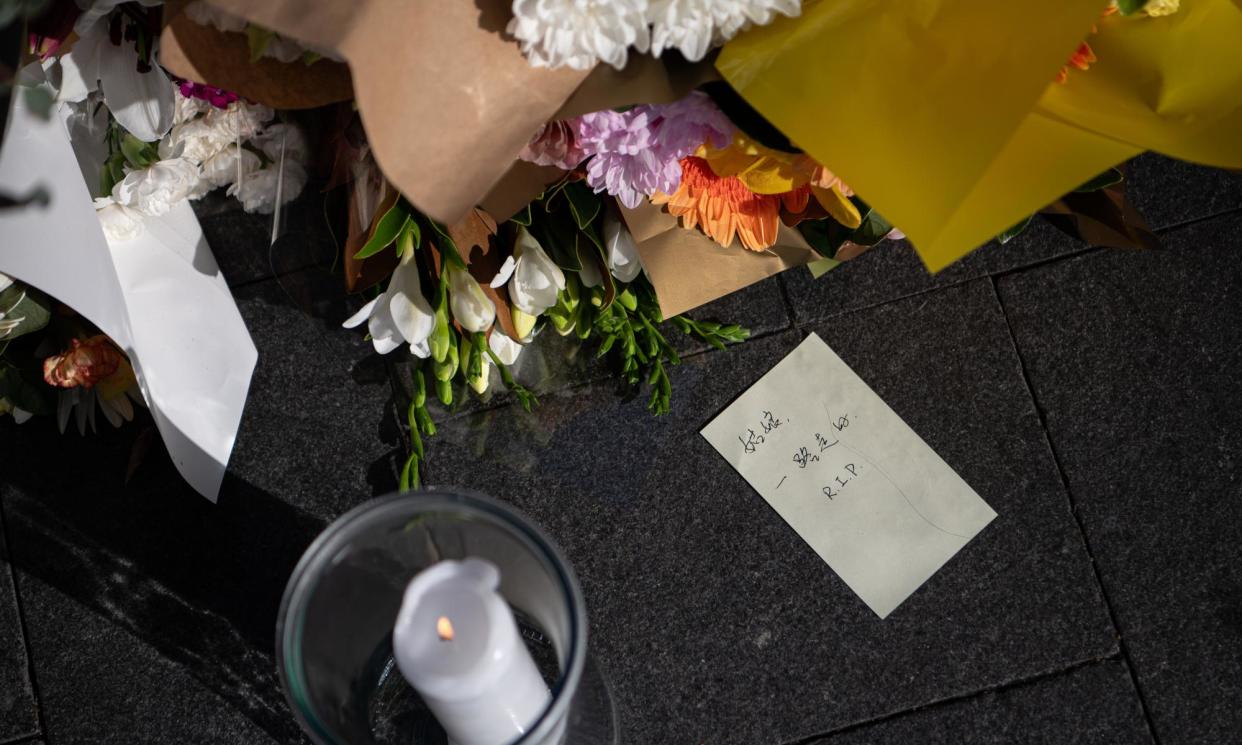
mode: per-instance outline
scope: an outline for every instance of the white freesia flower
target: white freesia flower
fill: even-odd
[[[131,171],[113,187],[112,197],[117,203],[137,210],[147,215],[155,217],[166,214],[177,203],[187,198],[199,182],[199,168],[186,158],[173,158],[159,161],[145,169]]]
[[[298,162],[286,161],[282,170],[274,164],[253,172],[229,187],[227,194],[241,201],[246,212],[265,214],[271,214],[275,209],[279,192],[280,203],[285,204],[296,198],[305,186],[308,177],[306,171]],[[281,176],[283,171],[283,183]]]
[[[507,336],[498,329],[494,329],[488,340],[489,347],[503,364],[508,365],[514,364],[523,350],[523,345]]]
[[[484,292],[476,280],[464,269],[449,265],[447,267],[450,296],[450,308],[453,317],[467,332],[474,333],[486,331],[494,322],[496,310],[495,304]]]
[[[607,214],[604,221],[604,237],[609,269],[615,278],[623,282],[632,282],[642,270],[641,260],[632,235],[615,216]]]
[[[691,61],[700,61],[712,47],[722,44],[752,25],[765,25],[771,22],[777,13],[788,16],[799,16],[801,9],[801,0],[650,0],[647,17],[652,25],[652,54],[658,56],[665,50],[675,48]]]
[[[106,237],[111,241],[121,242],[131,240],[141,234],[144,230],[143,215],[139,211],[117,202],[111,197],[95,198],[94,203],[99,221]]]
[[[294,160],[300,163],[306,163],[309,155],[309,149],[305,138],[300,128],[294,125],[286,123],[276,123],[267,126],[251,140],[251,144],[258,148],[273,162],[279,162],[283,148],[286,160]]]
[[[202,162],[201,169],[203,180],[213,187],[227,186],[247,177],[259,170],[262,165],[261,159],[254,152],[231,144]]]
[[[589,69],[598,61],[603,61],[618,69],[625,67],[629,46],[646,53],[650,42],[647,14],[648,0],[513,0],[513,16],[506,30],[521,43],[522,50],[532,66],[554,68],[565,66],[581,70]]]
[[[405,343],[409,343],[412,355],[422,358],[428,357],[430,352],[428,341],[434,325],[434,314],[428,302],[422,293],[417,264],[414,260],[415,251],[410,249],[405,251],[383,294],[368,303],[354,315],[344,322],[343,327],[354,328],[367,319],[374,349],[381,354],[387,354]]]
[[[512,256],[505,262],[497,276],[491,283],[495,288],[509,281],[509,294],[514,306],[528,314],[537,316],[556,304],[558,293],[565,289],[566,281],[562,271],[524,227],[519,226]]]
[[[113,45],[109,36],[106,16],[119,4],[118,0],[80,1],[79,5],[86,8],[75,24],[79,38],[70,51],[60,57],[60,85],[58,99],[62,101],[81,101],[92,91],[101,91],[112,114],[122,126],[140,140],[152,142],[161,138],[172,127],[175,111],[174,86],[158,63],[157,47],[151,51],[151,63],[145,72],[139,72],[137,51],[133,42],[124,39],[120,45]],[[156,5],[160,0],[139,0],[144,5]]]

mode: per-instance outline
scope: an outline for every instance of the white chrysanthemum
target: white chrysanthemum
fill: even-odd
[[[651,0],[647,18],[652,25],[652,54],[657,56],[667,49],[677,48],[690,61],[700,61],[712,47],[722,44],[752,25],[765,25],[774,20],[775,15],[798,16],[801,10],[801,0]]]
[[[589,69],[598,61],[603,61],[618,69],[624,68],[630,46],[641,52],[646,52],[651,44],[647,18],[648,0],[513,0],[513,17],[506,30],[521,43],[522,50],[532,66],[555,68],[565,66],[581,70]]]

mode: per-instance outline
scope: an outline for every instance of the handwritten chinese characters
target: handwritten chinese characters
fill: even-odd
[[[788,423],[789,419],[779,420],[773,415],[771,411],[765,410],[760,418],[758,432],[753,428],[748,428],[747,433],[737,437],[742,444],[744,453],[751,454],[758,452],[758,446],[766,442],[768,435],[781,426]]]

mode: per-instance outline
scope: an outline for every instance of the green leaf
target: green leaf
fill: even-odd
[[[372,236],[355,255],[354,259],[364,259],[379,252],[394,242],[410,217],[410,212],[403,199],[398,199],[396,203],[381,217]]]
[[[862,246],[873,246],[881,240],[891,231],[893,226],[872,208],[863,218],[860,226],[851,233],[848,240]]]
[[[849,238],[853,231],[830,218],[819,220],[806,220],[798,224],[797,228],[814,250],[823,256],[830,258],[834,257],[842,244]]]
[[[525,227],[530,227],[532,220],[531,205],[528,203],[517,213],[510,218],[510,221]]]
[[[275,35],[273,31],[254,24],[249,24],[246,29],[250,55],[250,62],[254,63],[260,60]]]
[[[1116,4],[1119,10],[1122,15],[1131,15],[1140,11],[1146,6],[1148,0],[1117,0]]]
[[[7,341],[40,330],[48,324],[50,317],[49,303],[46,297],[31,288],[15,284],[0,293],[0,339]],[[2,331],[11,322],[17,322],[15,326],[6,332]]]
[[[134,168],[143,170],[159,159],[158,154],[150,144],[140,140],[127,132],[121,140],[121,151],[126,161]]]
[[[5,365],[0,367],[0,398],[5,398],[14,406],[37,415],[47,415],[53,412],[48,393],[43,387],[33,384],[26,380],[17,368]]]
[[[459,268],[466,269],[466,264],[460,254],[455,242],[449,234],[446,228],[438,222],[434,220],[428,220],[438,237],[437,245],[438,245],[445,261],[451,262]],[[441,276],[448,276],[444,274]]]
[[[542,246],[561,269],[579,272],[582,266],[579,258],[578,247],[581,233],[563,213],[559,216],[551,215],[539,222],[536,236]]]
[[[1124,180],[1124,174],[1118,169],[1112,168],[1107,171],[1098,175],[1074,190],[1076,192],[1094,192],[1114,185],[1120,183]]]
[[[1029,225],[1035,215],[1030,215],[1018,223],[998,235],[995,239],[1002,245],[1007,243],[1025,230]]]
[[[579,229],[586,231],[598,215],[602,206],[599,199],[590,188],[580,181],[565,185],[564,191],[569,203],[570,210]]]

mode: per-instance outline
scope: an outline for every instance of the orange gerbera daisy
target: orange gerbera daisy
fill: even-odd
[[[681,182],[676,192],[670,195],[657,192],[651,199],[654,204],[667,205],[669,213],[681,219],[682,226],[687,229],[698,228],[722,246],[731,246],[736,236],[748,250],[762,251],[776,243],[782,205],[790,212],[799,213],[806,209],[811,195],[811,186],[807,184],[782,194],[755,194],[736,176],[718,177],[705,159],[693,155],[681,159],[682,173]]]
[[[1055,81],[1061,85],[1067,81],[1070,65],[1082,71],[1088,70],[1091,64],[1095,63],[1098,59],[1087,41],[1083,41],[1055,77]],[[1118,10],[1116,6],[1110,6],[1101,13],[1101,18],[1114,14]],[[1092,35],[1098,33],[1098,28],[1094,23],[1089,30]]]

